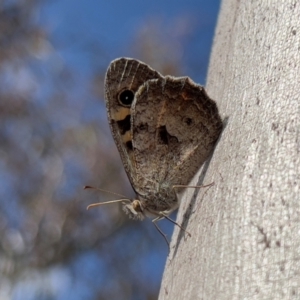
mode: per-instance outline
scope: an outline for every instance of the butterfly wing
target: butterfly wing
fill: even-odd
[[[155,79],[149,80],[141,86],[135,95],[136,97],[132,105],[132,125],[133,149],[136,168],[136,172],[142,176],[140,180],[140,186],[149,182],[156,182],[159,186],[164,184],[169,186],[178,185],[187,185],[200,167],[208,157],[214,146],[222,130],[222,122],[215,102],[208,97],[203,87],[196,84],[188,77],[176,78],[168,76]]]
[[[131,107],[137,91],[147,80],[163,77],[159,73],[152,69],[147,65],[139,61],[128,58],[121,58],[112,61],[107,70],[105,81],[105,88],[106,104],[109,122],[111,128],[112,134],[120,154],[124,167],[134,189],[137,185],[136,178],[138,172],[134,157],[134,153],[132,145],[132,136]]]

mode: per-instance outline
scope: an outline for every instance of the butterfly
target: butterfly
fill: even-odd
[[[122,202],[124,211],[132,218],[141,220],[146,216],[152,217],[156,227],[162,233],[155,222],[168,216],[179,207],[178,190],[186,186],[211,153],[222,130],[222,121],[216,103],[207,94],[203,87],[195,83],[188,77],[175,77],[162,75],[143,62],[129,58],[120,58],[111,62],[108,68],[105,79],[105,95],[108,119],[113,137],[121,157],[126,172],[136,195],[136,199],[120,199],[112,202]],[[91,204],[89,207],[104,204],[105,203]],[[178,224],[170,219],[174,223]]]

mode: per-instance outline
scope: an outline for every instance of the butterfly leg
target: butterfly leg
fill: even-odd
[[[164,234],[157,224],[156,222],[162,219],[161,217],[158,217],[152,220],[152,221],[159,233],[162,235],[166,242],[168,246],[170,252],[170,245],[168,240],[166,234]]]
[[[173,189],[188,188],[200,188],[209,187],[214,185],[214,182],[211,183],[206,185],[195,186],[183,185],[175,185],[174,184]]]
[[[156,222],[157,222],[165,218],[175,225],[177,225],[182,231],[186,233],[191,237],[191,234],[187,231],[179,224],[175,221],[173,220],[167,215],[162,212],[160,212],[159,216],[152,220],[152,221],[159,233],[163,236],[165,240],[168,245],[168,247],[170,246],[167,237],[158,226]]]
[[[163,219],[161,218],[165,218],[171,222],[172,223],[176,225],[183,231],[189,235],[191,238],[191,234],[187,231],[179,224],[175,221],[166,215],[161,212],[161,214],[164,216],[160,218]]]

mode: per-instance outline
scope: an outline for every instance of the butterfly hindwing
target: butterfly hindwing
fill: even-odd
[[[222,128],[222,122],[219,116],[215,102],[208,97],[203,87],[196,84],[188,77],[177,78],[166,76],[167,77],[149,80],[139,89],[132,107],[132,123],[133,145],[135,160],[137,168],[137,173],[145,177],[145,183],[151,181],[155,181],[160,184],[166,182],[171,186],[176,185],[187,185],[193,176],[206,159],[212,150]]]

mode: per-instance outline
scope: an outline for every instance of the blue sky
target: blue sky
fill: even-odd
[[[219,1],[215,0],[211,1],[188,0],[172,1],[139,1],[135,0],[127,1],[117,1],[67,0],[65,1],[52,1],[45,5],[40,16],[41,21],[45,23],[52,34],[56,46],[60,47],[65,59],[74,64],[74,68],[78,68],[83,71],[89,71],[89,66],[94,63],[87,60],[86,53],[87,49],[80,47],[88,44],[99,45],[99,60],[108,63],[114,58],[124,56],[132,56],[131,42],[142,27],[146,27],[149,20],[159,20],[161,24],[162,35],[172,35],[172,26],[182,18],[190,19],[193,32],[190,38],[183,47],[183,65],[188,73],[192,68],[191,64],[201,60],[204,65],[199,72],[194,74],[195,80],[204,84],[211,45],[219,7]]]

